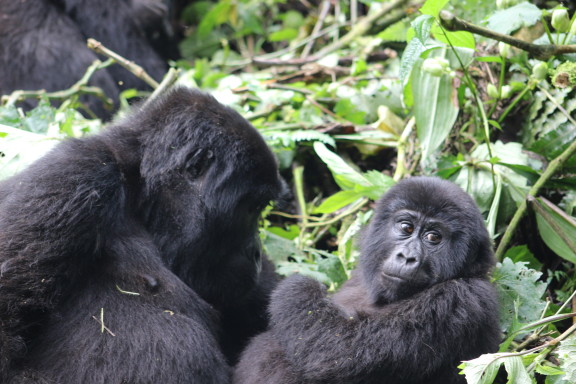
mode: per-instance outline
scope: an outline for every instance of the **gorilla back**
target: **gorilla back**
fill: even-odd
[[[226,322],[225,314],[247,302],[256,321],[261,320],[274,277],[264,275],[256,223],[263,207],[279,192],[280,185],[274,158],[257,131],[239,115],[202,92],[179,88],[96,136],[66,140],[20,174],[0,183],[0,318],[0,382],[117,383],[227,383],[231,372],[220,345],[219,335],[227,335],[221,324]]]

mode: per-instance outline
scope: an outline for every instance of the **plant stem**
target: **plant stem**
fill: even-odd
[[[150,76],[142,67],[127,59],[121,56],[115,52],[107,48],[100,42],[94,39],[90,38],[87,41],[87,46],[95,52],[99,54],[103,55],[112,59],[135,75],[137,77],[141,79],[153,88],[156,89],[160,84]]]
[[[576,141],[574,141],[564,152],[550,162],[547,168],[532,187],[528,193],[528,196],[536,196],[545,183],[550,179],[557,170],[561,168],[566,161],[576,152]],[[527,198],[520,205],[514,215],[499,244],[495,254],[498,261],[501,261],[506,250],[519,223],[527,208]]]
[[[455,16],[451,13],[447,11],[441,11],[439,15],[440,21],[443,27],[450,31],[466,31],[503,42],[525,51],[533,57],[543,61],[546,61],[553,56],[570,53],[576,53],[576,45],[539,45],[526,42],[522,40],[511,37],[511,36],[498,33],[483,27],[478,26],[463,20]]]

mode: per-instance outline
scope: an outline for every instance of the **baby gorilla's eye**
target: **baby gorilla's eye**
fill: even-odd
[[[413,233],[414,229],[413,225],[409,223],[405,222],[401,223],[401,228],[404,233],[411,234]]]
[[[442,237],[439,234],[431,232],[426,234],[426,239],[431,243],[436,244],[440,242]]]

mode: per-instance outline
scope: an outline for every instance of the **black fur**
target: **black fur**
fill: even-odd
[[[273,293],[270,310],[272,318],[271,330],[255,338],[244,352],[234,374],[235,384],[298,384],[309,383],[354,384],[387,383],[441,384],[464,383],[464,377],[457,374],[459,361],[496,351],[499,343],[498,308],[495,290],[488,281],[487,274],[494,263],[491,244],[480,213],[471,198],[454,184],[439,179],[422,177],[408,179],[397,184],[378,202],[374,217],[362,239],[360,267],[333,298],[327,297],[324,287],[314,280],[298,275],[291,276],[282,282]]]
[[[7,94],[15,90],[39,90],[56,91],[69,88],[82,77],[89,65],[99,57],[85,46],[87,38],[95,38],[111,49],[142,66],[154,79],[160,80],[166,70],[166,64],[152,48],[142,28],[162,23],[162,14],[154,21],[150,21],[150,12],[143,11],[150,8],[147,3],[163,2],[159,0],[0,0],[0,87],[0,94]],[[117,64],[106,69],[98,71],[88,84],[100,87],[106,95],[116,101],[121,90],[131,88],[146,90],[151,89],[144,82]],[[98,116],[108,118],[111,114],[96,97],[83,96],[81,100]],[[36,103],[30,100],[22,104],[29,109]],[[145,16],[147,25],[142,25]]]
[[[201,92],[180,88],[93,137],[66,140],[23,172],[0,184],[0,382],[26,383],[51,382],[60,383],[227,383],[230,379],[229,363],[246,338],[266,327],[265,307],[276,278],[266,259],[263,270],[257,224],[260,211],[281,189],[274,157],[257,131],[238,114]]]

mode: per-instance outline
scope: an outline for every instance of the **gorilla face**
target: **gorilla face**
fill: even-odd
[[[261,250],[258,232],[258,221],[261,211],[280,191],[280,182],[275,159],[258,132],[236,112],[220,104],[211,96],[194,91],[171,94],[171,104],[165,104],[160,101],[141,117],[140,125],[148,128],[141,136],[141,160],[139,172],[143,181],[140,208],[149,233],[153,234],[169,268],[205,299],[215,305],[223,304],[223,300],[236,300],[250,290],[257,282],[260,265]],[[177,97],[183,98],[180,103],[172,101]]]
[[[374,218],[363,237],[361,268],[363,279],[374,303],[384,304],[408,297],[435,284],[456,277],[478,276],[486,273],[492,262],[491,243],[484,225],[482,216],[472,199],[463,191],[452,183],[434,178],[421,177],[404,180],[391,189],[378,203]]]

